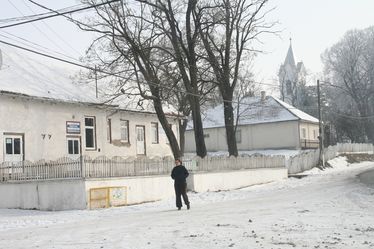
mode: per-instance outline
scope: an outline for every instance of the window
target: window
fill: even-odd
[[[96,144],[95,143],[96,139],[95,134],[96,133],[95,128],[95,117],[86,117],[85,120],[85,132],[86,148],[89,149],[95,149]]]
[[[21,153],[21,139],[19,138],[6,138],[5,141],[5,153],[8,155],[20,155]]]
[[[79,154],[79,139],[73,138],[69,139],[68,140],[68,154],[71,155],[75,155]]]
[[[127,120],[120,120],[121,139],[122,142],[129,143],[129,121]]]
[[[204,138],[209,138],[210,137],[209,133],[204,133],[203,137],[204,135]]]
[[[242,138],[241,134],[241,130],[236,130],[235,137],[236,135],[236,141],[237,143],[241,143],[241,136]]]
[[[304,128],[302,128],[302,138],[304,138],[305,140],[306,136],[306,129]]]
[[[314,139],[317,139],[317,130],[313,130],[313,135]]]
[[[152,141],[152,143],[157,144],[159,143],[159,137],[158,133],[159,135],[158,128],[158,123],[156,123],[152,122],[151,125]]]
[[[107,119],[107,140],[110,144],[112,141],[112,137],[111,132],[112,134],[111,127],[111,119]]]

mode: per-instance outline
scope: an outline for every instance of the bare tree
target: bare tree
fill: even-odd
[[[373,109],[374,97],[374,27],[362,30],[352,30],[347,32],[343,38],[324,53],[322,57],[325,68],[325,74],[328,82],[327,83],[329,87],[334,88],[333,94],[330,95],[330,105],[333,112],[347,119],[357,120],[354,122],[346,122],[347,124],[352,123],[358,124],[361,123],[364,128],[366,136],[369,142],[374,142],[374,125],[372,116],[374,115]],[[340,106],[335,104],[340,102]],[[357,115],[362,118],[357,119]]]
[[[156,20],[159,24],[158,26],[168,38],[171,44],[176,63],[179,69],[182,81],[188,94],[187,97],[190,105],[194,130],[196,149],[197,156],[205,157],[207,152],[204,138],[200,104],[198,72],[198,58],[196,50],[198,39],[198,34],[199,16],[194,16],[192,12],[196,9],[197,0],[179,1],[163,0],[137,0],[144,3],[145,3],[154,8],[153,14]]]
[[[95,63],[99,63],[100,70],[115,72],[115,77],[119,79],[120,90],[124,95],[133,94],[134,84],[137,86],[137,92],[142,99],[152,101],[156,113],[169,141],[174,157],[177,158],[181,155],[177,139],[168,122],[167,116],[163,108],[165,101],[165,96],[170,96],[169,92],[173,90],[178,81],[175,82],[171,79],[165,80],[164,68],[172,65],[174,61],[174,57],[168,50],[164,34],[159,32],[156,26],[152,22],[154,17],[149,6],[141,3],[134,3],[120,2],[105,5],[95,8],[95,16],[91,17],[87,22],[76,22],[79,27],[83,30],[97,33],[99,36],[92,44],[88,51],[89,59],[95,60]],[[90,5],[94,5],[98,1],[92,0],[88,0],[83,2]]]
[[[245,57],[252,55],[256,51],[250,48],[250,42],[256,40],[260,34],[270,31],[274,24],[265,23],[264,18],[267,12],[263,10],[268,0],[212,0],[201,3],[195,12],[195,16],[200,16],[201,23],[198,27],[203,44],[206,51],[206,55],[205,59],[210,63],[218,85],[218,88],[223,99],[226,134],[229,155],[237,156],[238,154],[235,132],[234,117],[234,112],[232,103],[234,91],[237,85],[240,70],[242,70],[244,65]]]

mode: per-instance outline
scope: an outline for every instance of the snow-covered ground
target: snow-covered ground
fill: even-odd
[[[250,187],[241,190],[201,193],[189,193],[191,201],[191,210],[176,211],[173,199],[133,206],[89,211],[46,212],[18,210],[0,210],[0,248],[128,248],[283,248],[374,248],[374,190],[361,183],[356,176],[366,170],[374,168],[374,162],[349,165],[340,157],[329,162],[335,167],[324,171],[314,170],[305,174],[309,175],[300,179],[290,178],[280,182]]]

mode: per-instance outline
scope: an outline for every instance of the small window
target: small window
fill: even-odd
[[[242,138],[241,131],[242,130],[236,130],[236,134],[235,132],[236,137],[236,141],[237,143],[241,143]]]
[[[6,154],[13,154],[13,147],[12,138],[6,138]]]
[[[8,155],[21,155],[22,153],[22,142],[21,138],[5,138],[5,154]]]
[[[313,130],[313,138],[316,139],[317,139],[317,130]]]
[[[203,137],[204,135],[204,138],[209,138],[210,137],[209,133],[204,133]]]
[[[110,144],[112,141],[112,136],[111,132],[112,134],[111,125],[111,119],[107,119],[107,140]]]
[[[85,120],[85,129],[86,147],[88,149],[95,149],[95,139],[96,141],[95,134],[95,117],[86,117]]]
[[[306,129],[304,128],[302,128],[302,138],[304,138],[305,140],[306,136]]]
[[[79,153],[79,139],[68,139],[68,154],[71,155],[78,155]]]
[[[158,123],[156,123],[152,122],[151,125],[152,139],[152,143],[157,144],[159,143],[159,137],[158,133],[159,135],[158,128]]]
[[[129,121],[127,120],[120,120],[121,138],[121,142],[128,143],[129,143]]]

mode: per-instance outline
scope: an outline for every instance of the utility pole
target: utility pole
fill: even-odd
[[[95,64],[95,79],[96,93],[96,98],[98,98],[98,92],[97,77],[97,68]]]
[[[319,162],[322,162],[322,166],[323,168],[325,167],[324,148],[323,129],[322,116],[321,107],[320,88],[320,82],[321,81],[317,80],[317,87],[318,105],[318,109],[319,127],[319,146],[320,150],[319,155]]]

